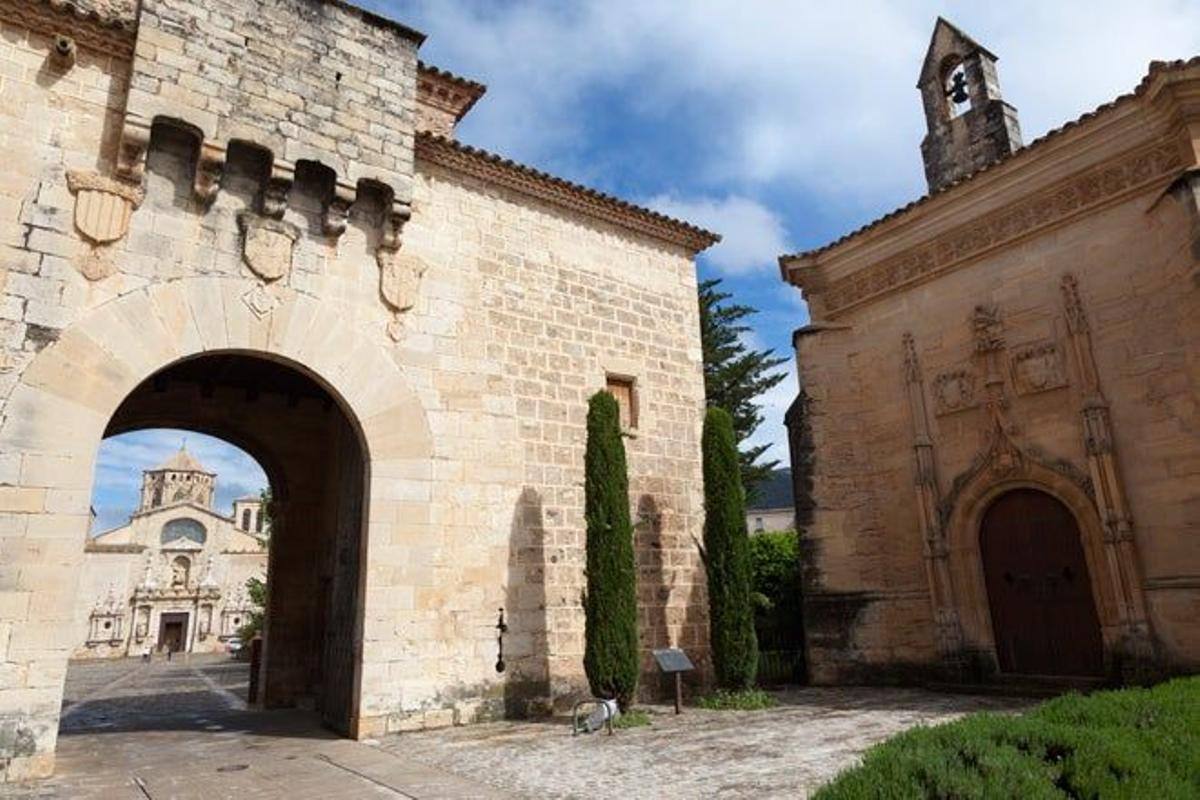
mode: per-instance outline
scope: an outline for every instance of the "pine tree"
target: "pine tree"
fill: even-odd
[[[618,403],[609,392],[598,392],[589,401],[585,463],[586,576],[584,668],[594,697],[617,700],[623,711],[635,697],[639,671],[637,620],[636,575],[625,450],[620,433]]]
[[[706,412],[702,439],[705,512],[703,559],[706,567],[710,612],[710,638],[717,683],[720,688],[737,691],[753,687],[757,673],[758,651],[752,600],[750,553],[739,461],[733,422],[727,411],[710,407]]]
[[[758,312],[749,306],[724,303],[732,296],[720,290],[720,279],[702,281],[699,287],[699,300],[706,399],[707,406],[725,409],[731,416],[736,444],[741,447],[764,420],[757,399],[784,380],[785,373],[772,371],[785,362],[786,358],[776,358],[772,350],[759,351],[751,348],[743,341],[742,335],[751,329],[742,321]],[[743,447],[740,453],[741,480],[748,496],[753,497],[756,488],[779,463],[775,461],[757,463],[769,446]]]

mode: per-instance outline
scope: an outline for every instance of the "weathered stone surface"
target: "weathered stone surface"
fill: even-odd
[[[1067,507],[1077,524],[1108,677],[1137,680],[1200,668],[1200,636],[1193,617],[1200,601],[1200,432],[1197,267],[1198,206],[1188,178],[1200,163],[1200,63],[1155,64],[1135,93],[966,180],[821,250],[781,258],[784,277],[804,290],[813,322],[796,333],[795,348],[815,445],[814,514],[806,571],[808,659],[815,681],[898,681],[930,676],[978,681],[995,673],[1002,644],[995,631],[980,548],[981,521],[993,501],[1012,489],[1038,489]],[[931,55],[941,46],[963,38],[940,22]],[[978,44],[966,41],[978,58],[992,58]]]
[[[583,556],[582,465],[586,400],[612,373],[637,377],[641,421],[628,443],[633,500],[645,521],[637,530],[646,670],[651,647],[678,643],[704,663],[706,621],[703,573],[694,545],[702,511],[698,443],[703,394],[693,255],[714,240],[707,232],[446,141],[415,148],[418,36],[344,4],[299,0],[264,2],[145,0],[137,30],[37,4],[1,21],[6,62],[0,123],[10,135],[0,178],[0,473],[0,722],[36,726],[33,753],[0,750],[0,768],[11,778],[51,769],[64,658],[80,644],[76,592],[85,536],[90,464],[115,413],[145,380],[168,366],[232,351],[286,366],[321,386],[363,446],[366,490],[357,524],[363,549],[360,600],[337,645],[355,657],[345,676],[355,735],[470,721],[502,709],[565,703],[581,689]],[[206,426],[260,423],[263,446],[306,499],[345,488],[304,477],[329,472],[303,445],[349,435],[309,419],[309,407],[278,394],[251,407],[244,392],[220,387],[185,403]],[[145,191],[124,235],[98,248],[75,227],[66,169],[94,172]],[[90,26],[68,80],[45,81],[40,73],[53,26]],[[237,220],[246,213],[274,220],[289,246],[249,247]],[[301,651],[276,696],[302,704],[312,649]],[[293,568],[289,601],[304,612],[318,588]],[[507,672],[496,673],[496,613],[508,614]],[[380,280],[380,249],[421,268]],[[315,544],[296,558],[325,565],[335,558]],[[345,497],[314,508],[352,508]]]

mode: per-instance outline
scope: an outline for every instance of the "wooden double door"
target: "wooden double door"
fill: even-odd
[[[1075,517],[1060,501],[1045,493],[1030,489],[1017,489],[1002,495],[986,511],[980,531],[980,546],[998,660],[1001,672],[1030,675],[1097,676],[1104,673],[1102,636],[1087,565]]]

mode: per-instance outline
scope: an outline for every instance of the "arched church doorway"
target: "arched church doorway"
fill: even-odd
[[[259,700],[265,708],[315,708],[326,727],[350,736],[357,716],[367,456],[357,423],[336,396],[298,365],[248,352],[211,352],[174,363],[147,378],[124,399],[109,422],[104,437],[153,428],[169,428],[208,434],[236,445],[255,459],[267,475],[271,493],[266,602],[261,666],[258,672]],[[155,592],[167,597],[192,590],[208,569],[188,519],[162,526],[172,555],[131,604],[129,613],[136,614],[140,597],[151,607]],[[144,492],[148,500],[179,504],[178,497],[197,506],[197,519],[213,488],[203,486],[202,466],[175,463],[163,476],[168,486],[148,485]],[[206,609],[198,606],[187,620],[172,618],[142,632],[152,641],[157,633],[172,649],[182,649],[179,639],[199,635]],[[238,506],[225,514],[234,528],[248,523],[246,534],[260,533],[253,508],[249,516]],[[205,632],[221,635],[220,599],[214,599]],[[136,632],[137,619],[132,620],[131,634]]]
[[[1090,578],[1076,520],[1069,509],[1051,495],[1031,489],[1015,489],[1000,496],[985,512],[980,529],[980,547],[997,657],[1002,672],[1031,675],[1096,676],[1103,674],[1103,643]]]

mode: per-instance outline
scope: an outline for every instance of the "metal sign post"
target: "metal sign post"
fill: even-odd
[[[667,648],[663,649],[654,649],[653,654],[661,673],[673,675],[675,684],[675,714],[681,714],[682,708],[682,673],[694,670],[694,666],[684,651],[677,648]]]

